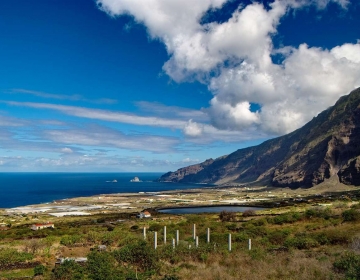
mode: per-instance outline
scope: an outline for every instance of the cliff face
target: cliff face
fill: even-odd
[[[233,153],[214,160],[210,159],[200,164],[182,168],[174,172],[170,172],[162,176],[159,181],[187,182],[210,183],[220,184],[233,182],[240,183],[264,183],[282,187],[310,187],[320,183],[334,175],[338,175],[341,182],[356,185],[360,185],[360,135],[360,87],[346,96],[341,97],[336,104],[323,112],[301,128],[289,134],[263,142],[261,145],[238,150]]]

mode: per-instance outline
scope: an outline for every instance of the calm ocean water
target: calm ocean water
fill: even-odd
[[[60,199],[103,194],[133,192],[154,192],[167,190],[197,188],[201,186],[193,184],[164,183],[154,182],[152,181],[160,177],[164,173],[69,173],[0,173],[0,189],[1,193],[0,208],[7,208],[49,202]],[[139,177],[144,182],[129,182],[135,176]],[[117,180],[116,184],[108,181]]]

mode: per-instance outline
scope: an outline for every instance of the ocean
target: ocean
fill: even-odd
[[[83,197],[104,194],[138,192],[155,192],[167,190],[183,189],[198,188],[203,185],[194,184],[166,183],[154,182],[154,180],[160,177],[163,173],[0,173],[0,192],[1,190],[0,208],[9,208],[28,205],[51,202],[55,200],[77,197]],[[136,176],[143,182],[130,182]]]

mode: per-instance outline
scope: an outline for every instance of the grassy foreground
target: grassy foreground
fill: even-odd
[[[176,216],[159,214],[154,215],[155,220],[137,219],[134,215],[117,213],[87,217],[65,217],[55,223],[56,228],[34,231],[29,229],[30,221],[35,217],[25,217],[24,222],[0,233],[0,279],[20,279],[25,276],[39,279],[202,279],[360,279],[360,204],[355,202],[338,201],[322,206],[304,205],[300,207],[291,206],[259,212],[209,214]],[[81,265],[72,261],[66,261],[62,264],[55,266],[56,257],[88,257],[87,263]],[[196,224],[196,230],[200,245],[196,248],[192,235],[193,224]],[[175,236],[177,229],[180,234],[180,244],[173,249],[172,240]],[[232,252],[228,251],[228,238],[230,232],[232,239]],[[207,228],[210,228],[211,238],[209,245],[206,241]],[[154,235],[157,231],[158,247],[154,250]],[[167,241],[164,245],[163,233],[165,225],[167,233]],[[107,245],[106,250],[100,252],[97,245]],[[147,239],[143,239],[143,227],[147,227]],[[251,239],[252,249],[248,249],[248,239]],[[46,216],[40,216],[35,218],[46,221]]]

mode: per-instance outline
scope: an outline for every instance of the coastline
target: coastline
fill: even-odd
[[[216,186],[187,189],[182,189],[152,192],[136,192],[105,194],[56,200],[52,202],[9,208],[2,208],[1,212],[6,215],[16,215],[39,214],[57,217],[67,216],[88,215],[119,212],[139,212],[145,209],[160,209],[186,207],[241,206],[251,206],[262,207],[266,206],[277,201],[301,201],[306,197],[317,194],[321,189],[329,192],[358,190],[352,186],[341,186],[337,185],[330,187],[315,187],[311,189],[306,189],[272,188],[260,186],[256,187]]]

